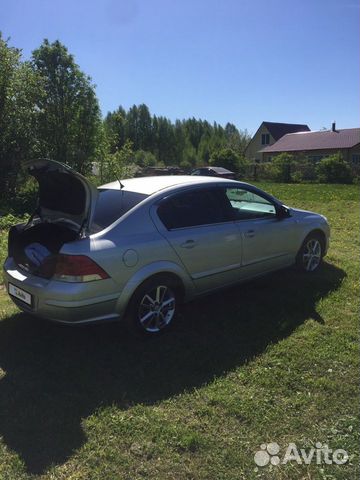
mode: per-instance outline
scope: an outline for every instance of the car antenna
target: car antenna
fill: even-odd
[[[117,179],[118,181],[120,186],[120,190],[124,188],[124,186],[119,178]]]

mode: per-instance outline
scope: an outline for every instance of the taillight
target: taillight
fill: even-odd
[[[59,254],[61,255],[50,256],[43,264],[40,272],[45,277],[67,282],[88,282],[110,278],[109,275],[95,262],[89,257],[82,255],[69,255]]]

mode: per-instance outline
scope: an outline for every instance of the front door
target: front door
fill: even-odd
[[[252,276],[289,265],[293,262],[293,246],[295,239],[294,221],[291,217],[279,219],[276,209],[276,204],[261,195],[262,194],[250,191],[245,188],[226,188],[226,195],[229,200],[232,207],[236,225],[242,237],[242,277]]]

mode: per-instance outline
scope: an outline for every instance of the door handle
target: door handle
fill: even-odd
[[[244,236],[248,238],[253,238],[255,235],[255,231],[253,230],[247,230],[249,231],[245,232]]]
[[[190,239],[180,245],[183,249],[184,248],[190,249],[196,246],[197,244],[197,242],[193,240]]]

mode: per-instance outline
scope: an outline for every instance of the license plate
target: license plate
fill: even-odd
[[[32,295],[10,283],[9,282],[8,289],[9,294],[13,296],[27,304],[31,306],[32,304]]]

